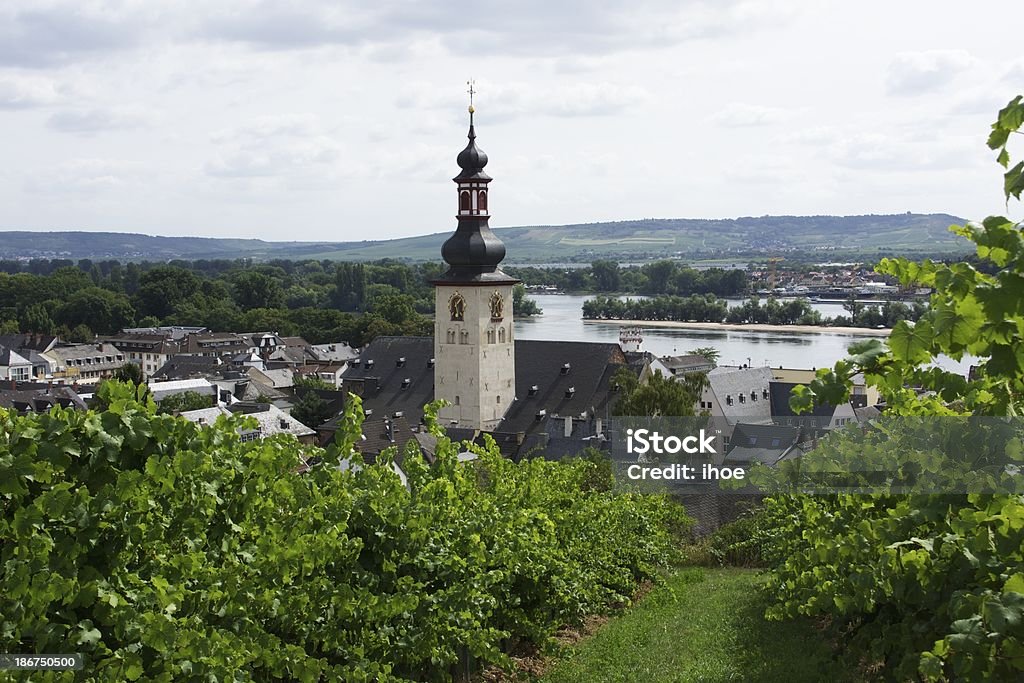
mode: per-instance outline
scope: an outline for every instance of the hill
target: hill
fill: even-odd
[[[909,214],[838,216],[769,216],[728,219],[649,219],[573,225],[512,227],[495,229],[509,249],[509,262],[584,261],[600,257],[634,260],[668,257],[709,258],[812,254],[861,255],[895,254],[910,255],[968,252],[967,242],[947,231],[949,226],[965,220],[948,214]],[[438,260],[440,247],[452,230],[432,234],[391,240],[348,242],[269,242],[265,240],[151,236],[139,234],[80,232],[0,232],[0,258],[41,258],[155,260],[216,258],[370,260],[387,258]]]

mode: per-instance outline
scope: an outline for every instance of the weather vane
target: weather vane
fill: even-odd
[[[471,78],[471,79],[466,82],[469,87],[467,91],[469,95],[470,100],[469,111],[472,114],[475,110],[473,104],[473,98],[476,92],[475,89],[475,80]]]

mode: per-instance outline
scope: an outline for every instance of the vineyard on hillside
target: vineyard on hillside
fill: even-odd
[[[158,412],[150,399],[139,402],[129,386],[108,381],[102,389],[106,410],[19,415],[0,409],[0,652],[81,652],[91,680],[225,680],[282,678],[307,681],[448,680],[459,661],[504,664],[512,645],[543,642],[556,628],[630,599],[639,584],[672,560],[691,520],[665,498],[613,493],[592,462],[507,461],[493,448],[477,448],[477,461],[459,464],[460,447],[438,432],[437,461],[430,466],[415,452],[404,457],[408,488],[386,462],[347,472],[336,467],[361,433],[357,400],[334,447],[303,454],[321,456],[323,462],[300,474],[300,446],[286,435],[242,444],[231,420],[204,427]],[[47,674],[54,680],[71,680],[67,672]]]
[[[820,373],[812,384],[799,390],[790,403],[804,409],[817,400],[838,404],[848,396],[848,380],[854,372],[864,372],[868,383],[878,387],[888,406],[887,415],[907,418],[886,432],[884,442],[854,442],[846,438],[828,439],[799,464],[761,475],[778,485],[799,486],[816,473],[889,468],[893,494],[876,488],[877,495],[780,495],[769,500],[761,525],[773,529],[766,551],[771,568],[769,588],[776,601],[768,616],[778,618],[800,615],[822,616],[862,662],[897,680],[1021,680],[1024,676],[1024,496],[1020,495],[1024,457],[1017,420],[1024,410],[1024,236],[1019,225],[1004,217],[990,217],[981,224],[969,224],[956,231],[976,244],[979,259],[994,267],[995,275],[984,274],[967,263],[945,264],[884,259],[878,271],[897,277],[904,284],[934,287],[930,310],[915,323],[898,322],[886,346],[876,339],[854,345],[852,358]],[[1010,167],[1007,141],[1024,123],[1024,104],[1019,96],[1001,111],[988,141],[1004,169],[1005,197],[1019,199],[1024,187],[1024,162]],[[956,442],[941,431],[966,415],[1004,417]],[[942,370],[931,361],[941,354],[960,359],[967,353],[982,359],[969,379]],[[944,438],[958,457],[942,460],[918,438],[925,431]],[[914,482],[913,495],[894,495],[908,482]],[[922,485],[942,481],[942,487]]]

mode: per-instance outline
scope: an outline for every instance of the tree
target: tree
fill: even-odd
[[[538,306],[534,300],[527,297],[525,286],[521,283],[517,283],[513,288],[513,315],[517,317],[527,317],[535,315],[540,315],[543,311]]]
[[[171,314],[177,304],[187,299],[197,292],[200,286],[200,280],[194,273],[183,268],[172,266],[157,266],[138,275],[138,290],[135,295],[137,313],[144,316],[151,315],[162,319]],[[129,276],[134,275],[133,264],[129,264],[127,271]]]
[[[135,311],[127,297],[96,286],[91,286],[73,293],[58,310],[56,316],[56,321],[71,328],[81,325],[88,326],[91,330],[103,333],[114,333],[125,327],[129,327],[134,323]]]
[[[595,286],[598,291],[609,292],[619,291],[620,285],[620,272],[618,263],[610,260],[597,260],[592,263],[591,270],[595,282]]]
[[[203,395],[194,391],[186,391],[178,393],[171,394],[161,399],[158,403],[160,413],[177,413],[213,407],[214,402],[213,397],[208,395]]]
[[[717,364],[720,357],[720,353],[719,350],[713,347],[698,347],[687,352],[692,355],[698,355],[703,357],[713,364]]]
[[[612,384],[618,386],[620,394],[613,408],[613,414],[620,416],[694,416],[696,404],[707,382],[707,377],[702,373],[690,373],[680,377],[666,377],[654,372],[643,382],[629,369],[624,367],[616,371],[612,378]]]
[[[133,363],[127,363],[116,370],[112,376],[113,379],[121,382],[129,383],[136,387],[145,384],[145,378],[140,364],[132,362]]]
[[[21,319],[21,328],[24,332],[50,334],[55,326],[45,305],[37,303],[26,307]]]
[[[327,402],[319,396],[315,390],[309,388],[291,409],[290,415],[303,424],[314,429],[322,425],[334,416]]]
[[[233,288],[235,300],[243,311],[258,308],[280,308],[284,306],[284,294],[279,281],[264,273],[246,270],[236,274]]]

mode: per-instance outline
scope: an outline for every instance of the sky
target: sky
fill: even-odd
[[[455,157],[467,141],[467,79],[475,79],[477,142],[489,155],[491,226],[553,225],[648,218],[728,218],[737,216],[945,212],[973,220],[1005,211],[1000,170],[984,140],[999,108],[1024,89],[1023,3],[796,0],[475,0],[471,3],[434,0],[317,1],[199,0],[71,1],[7,0],[0,4],[0,215],[0,230],[79,230],[313,241],[378,239],[450,231],[455,227]]]

